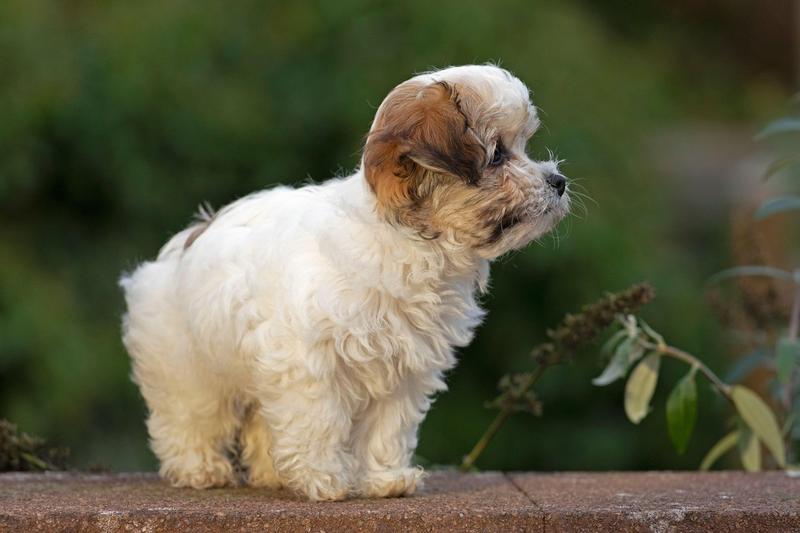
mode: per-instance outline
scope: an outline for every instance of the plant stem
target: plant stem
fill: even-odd
[[[493,437],[511,415],[513,410],[505,406],[497,415],[485,432],[470,452],[469,454],[464,457],[460,466],[460,471],[469,471],[486,448]]]
[[[782,405],[785,413],[788,426],[788,430],[784,432],[784,438],[790,461],[794,459],[794,449],[791,445],[792,438],[793,412],[794,387],[795,383],[795,362],[792,366],[790,373],[786,382],[782,388]],[[792,343],[796,343],[800,327],[800,284],[795,283],[795,290],[789,326],[787,334],[788,340]],[[800,271],[794,269],[793,276],[796,281]]]
[[[640,345],[647,349],[656,351],[664,355],[684,362],[699,369],[704,376],[708,379],[721,394],[729,400],[731,400],[730,390],[731,386],[725,383],[710,370],[707,366],[694,356],[684,351],[669,345],[660,345],[646,341],[640,341]]]
[[[787,336],[789,341],[793,343],[797,341],[798,337],[798,329],[800,329],[800,284],[796,284],[793,304],[791,314],[789,327]],[[783,388],[783,406],[788,416],[792,411],[792,406],[794,394],[794,364],[787,381]],[[795,278],[797,278],[798,271],[795,271]]]
[[[460,471],[468,471],[473,467],[478,458],[484,451],[490,442],[505,422],[513,413],[513,409],[509,406],[505,406],[500,411],[470,452],[464,458],[460,466]],[[520,394],[527,392],[538,380],[549,366],[554,366],[551,364],[540,364],[533,372],[525,383],[520,388]]]
[[[798,339],[798,330],[800,327],[800,284],[796,285],[796,286],[788,333],[789,340],[794,341]]]
[[[499,399],[512,399],[510,403],[500,401],[500,411],[469,454],[465,456],[460,466],[462,472],[471,469],[497,432],[516,409],[515,401],[524,396],[539,379],[548,367],[560,364],[569,358],[579,348],[592,340],[615,321],[617,316],[632,313],[652,300],[655,294],[653,287],[646,283],[638,283],[619,293],[610,293],[594,303],[583,306],[579,314],[567,314],[556,328],[546,330],[550,340],[535,347],[530,354],[537,365],[535,369],[523,382],[516,384],[513,391],[505,391]]]

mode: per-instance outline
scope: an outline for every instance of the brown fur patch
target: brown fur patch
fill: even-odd
[[[364,170],[366,179],[375,193],[382,209],[400,216],[399,211],[410,209],[419,204],[418,184],[427,172],[436,172],[456,177],[469,184],[476,184],[481,176],[484,166],[485,152],[483,144],[472,129],[461,107],[458,94],[451,84],[444,82],[424,84],[417,81],[403,83],[389,94],[376,119],[376,123],[366,142],[364,157]]]

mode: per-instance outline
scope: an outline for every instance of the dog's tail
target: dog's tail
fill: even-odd
[[[218,216],[219,212],[214,210],[209,203],[203,202],[198,207],[198,209],[192,219],[192,223],[185,229],[175,235],[163,246],[158,255],[159,260],[164,259],[176,253],[182,253],[192,245],[202,234],[214,220]]]
[[[217,215],[218,212],[214,210],[212,206],[207,202],[203,202],[198,206],[198,210],[194,217],[194,223],[187,230],[191,230],[183,245],[183,250],[188,249],[192,244],[208,227],[213,221]]]
[[[197,223],[206,224],[210,224],[217,215],[217,211],[207,202],[203,202],[198,206],[198,210],[194,216],[194,221]]]

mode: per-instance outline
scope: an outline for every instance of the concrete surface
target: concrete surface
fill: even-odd
[[[495,473],[461,474],[454,472],[433,472],[421,493],[407,498],[320,503],[305,502],[287,492],[242,488],[199,491],[169,487],[152,474],[0,474],[0,531],[312,531],[598,531],[800,531],[800,480],[778,472],[755,474],[737,472],[701,473]]]

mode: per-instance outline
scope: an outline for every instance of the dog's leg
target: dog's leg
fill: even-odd
[[[147,422],[151,438],[151,446],[161,463],[160,474],[175,486],[201,489],[235,484],[235,478],[232,466],[225,453],[232,443],[238,421],[232,402],[221,402],[212,398],[198,405],[196,395],[189,406],[184,398],[175,398],[171,406],[165,403],[152,410]]]
[[[421,483],[424,474],[422,468],[409,466],[417,443],[417,429],[430,405],[430,401],[425,393],[417,388],[413,379],[406,383],[402,390],[387,398],[374,400],[353,432],[352,446],[360,468],[357,489],[360,495],[368,497],[388,497],[412,494]]]
[[[174,485],[201,488],[233,484],[235,480],[232,467],[225,453],[233,442],[238,423],[238,413],[234,402],[220,378],[204,364],[206,358],[193,353],[194,340],[188,330],[184,316],[175,298],[174,266],[170,261],[145,263],[132,275],[122,281],[129,311],[124,323],[124,342],[132,358],[134,377],[149,408],[148,426],[152,449],[161,462],[160,474]]]
[[[248,470],[246,481],[248,485],[255,487],[264,487],[276,489],[282,486],[274,468],[272,456],[270,450],[272,439],[267,423],[260,412],[260,406],[253,405],[248,408],[241,431],[242,459]]]
[[[333,378],[322,378],[310,375],[306,369],[295,367],[289,371],[291,382],[283,379],[269,387],[261,401],[262,407],[261,411],[269,426],[273,440],[271,450],[275,468],[282,483],[314,500],[340,500],[347,497],[351,488],[353,461],[347,447],[351,426],[351,416]]]

